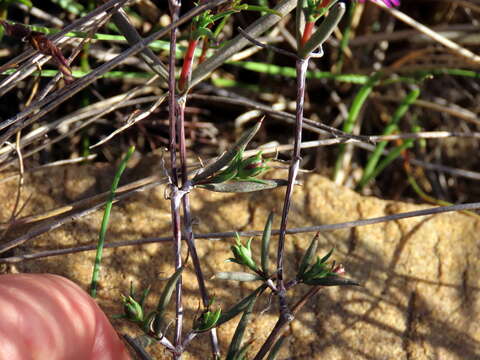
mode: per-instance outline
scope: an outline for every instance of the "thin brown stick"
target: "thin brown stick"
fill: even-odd
[[[475,210],[480,209],[480,202],[448,206],[432,207],[425,209],[372,218],[351,221],[333,224],[329,224],[287,229],[286,234],[292,234],[309,233],[324,232],[376,224],[391,221],[396,221],[409,218],[435,215],[450,212],[455,212],[467,210]],[[95,250],[97,245],[86,245],[79,247],[75,247],[64,249],[51,250],[32,254],[21,255],[4,258],[0,258],[0,263],[15,263],[23,261],[78,252]],[[217,239],[234,238],[237,234],[243,237],[262,236],[263,231],[258,230],[256,231],[234,231],[196,234],[196,239],[208,239],[213,240]],[[172,241],[172,237],[161,237],[157,238],[149,238],[105,244],[105,248],[115,248],[127,246],[135,246],[153,243]],[[278,235],[280,231],[279,229],[273,229],[271,235]],[[0,247],[0,253],[4,251]]]

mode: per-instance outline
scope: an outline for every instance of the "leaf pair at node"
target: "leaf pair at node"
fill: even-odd
[[[251,247],[253,238],[248,239],[245,245],[241,242],[240,236],[236,233],[236,244],[231,246],[233,257],[226,260],[246,267],[255,273],[254,274],[245,272],[223,272],[215,274],[215,278],[222,280],[233,280],[245,282],[262,280],[265,281],[271,281],[269,271],[269,248],[272,229],[273,217],[273,213],[271,213],[266,223],[262,238],[261,261],[261,268],[254,260]],[[333,248],[323,257],[316,256],[319,238],[319,233],[312,240],[301,261],[296,278],[295,283],[303,283],[309,285],[319,286],[352,285],[359,285],[358,283],[342,276],[345,272],[343,266],[335,262],[327,263],[333,253]]]
[[[216,43],[216,38],[214,33],[209,28],[216,22],[230,16],[231,15],[243,11],[252,11],[272,13],[282,16],[279,13],[265,6],[258,6],[246,4],[242,4],[242,0],[235,0],[223,8],[220,7],[218,12],[214,13],[211,11],[207,11],[193,18],[192,26],[194,30],[190,35],[190,39],[198,39],[204,36],[214,43]]]
[[[265,180],[256,178],[270,169],[267,164],[268,160],[263,159],[261,151],[249,158],[243,159],[243,155],[246,147],[258,131],[261,125],[263,120],[260,120],[256,125],[244,132],[234,146],[223,154],[211,164],[200,171],[191,181],[192,185],[198,187],[213,191],[220,192],[242,193],[272,189],[282,186],[286,186],[288,182],[282,179],[271,179]]]
[[[199,316],[194,318],[193,325],[193,332],[200,333],[208,331],[217,326],[217,325],[222,314],[222,310],[223,309],[219,308],[215,310],[211,310],[211,305],[213,305],[213,298],[212,300],[205,310]]]
[[[319,234],[316,234],[312,240],[301,261],[298,273],[297,274],[297,280],[308,285],[322,286],[349,285],[359,285],[357,282],[341,276],[346,272],[341,264],[337,265],[335,261],[330,264],[326,263],[333,253],[334,249],[332,248],[326,255],[321,258],[318,255],[315,260],[314,260],[318,244]]]
[[[258,152],[255,156],[243,159],[243,150],[240,150],[235,156],[227,168],[216,175],[207,180],[210,183],[221,183],[232,180],[233,181],[246,181],[255,182],[263,184],[266,182],[255,177],[271,169],[266,164],[267,161],[262,158],[262,151]]]
[[[253,258],[253,255],[251,251],[251,244],[253,237],[247,240],[246,245],[242,244],[239,236],[236,232],[236,244],[231,246],[231,250],[233,254],[234,258],[229,258],[228,261],[236,263],[240,265],[246,266],[256,273],[259,269]]]
[[[116,318],[122,318],[139,325],[146,334],[158,338],[162,338],[167,328],[168,323],[165,317],[166,310],[172,297],[173,292],[182,272],[185,267],[180,267],[168,280],[163,290],[155,310],[150,312],[145,311],[145,302],[150,290],[150,286],[145,290],[140,297],[137,297],[132,284],[130,288],[130,294],[127,296],[122,295],[122,301],[124,309],[124,314],[116,316]]]

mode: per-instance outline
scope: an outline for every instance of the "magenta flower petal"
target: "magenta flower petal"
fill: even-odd
[[[384,3],[387,7],[392,7],[401,5],[400,4],[400,0],[369,0],[372,1],[379,1]],[[358,0],[358,1],[363,3],[367,1],[365,0]]]

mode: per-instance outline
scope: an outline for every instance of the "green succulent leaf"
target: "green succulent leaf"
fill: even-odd
[[[309,279],[304,281],[305,284],[319,286],[360,286],[360,284],[353,280],[334,274],[330,274],[330,275],[323,277],[319,278],[315,278]]]
[[[328,14],[323,22],[319,26],[317,30],[310,38],[303,47],[299,49],[298,54],[301,58],[305,58],[324,43],[330,36],[342,18],[345,12],[346,6],[342,3],[337,3],[332,6]]]
[[[184,267],[183,266],[178,269],[175,272],[168,280],[162,293],[157,306],[157,311],[160,312],[166,311],[165,310],[169,303],[177,282],[180,277],[182,272],[183,272]]]
[[[249,305],[253,298],[255,298],[266,289],[267,285],[262,284],[253,292],[242,299],[235,305],[229,310],[225,312],[223,312],[217,324],[219,326],[224,323],[232,319],[239,314],[247,309]]]
[[[210,10],[206,11],[199,15],[194,18],[193,21],[196,27],[199,28],[205,28],[212,24],[214,21],[214,16],[212,15]]]
[[[194,331],[199,333],[207,331],[215,327],[217,324],[222,312],[223,311],[219,308],[218,310],[212,311],[208,310],[203,312],[201,316],[195,322],[194,327]]]
[[[243,152],[248,144],[259,130],[262,124],[262,119],[254,126],[243,133],[239,139],[231,149],[219,157],[214,163],[210,165],[205,168],[192,179],[192,184],[194,185],[198,184],[202,181],[213,175],[219,171],[224,167],[230,164],[231,161],[238,156],[239,153]]]
[[[245,331],[248,324],[250,320],[252,313],[257,297],[252,297],[249,302],[238,324],[231,342],[228,350],[226,360],[239,360],[244,358],[249,345],[248,342],[245,346],[241,347],[242,342]]]
[[[122,299],[124,312],[124,318],[130,321],[138,323],[142,323],[144,319],[144,314],[142,306],[132,297],[130,296],[126,297],[122,295]]]
[[[325,255],[321,258],[317,257],[315,262],[311,265],[310,263],[316,249],[318,240],[318,236],[315,236],[304,256],[301,263],[300,269],[297,275],[297,279],[305,284],[312,285],[332,286],[337,285],[359,285],[354,281],[339,275],[345,273],[342,265],[335,266],[335,260],[331,265],[326,263],[332,254],[334,249],[332,249]]]
[[[319,237],[319,233],[317,233],[312,239],[309,246],[301,260],[300,265],[297,276],[298,278],[302,278],[305,272],[310,265],[316,253],[318,245]]]
[[[312,279],[325,277],[326,276],[334,273],[330,273],[330,267],[326,264],[321,261],[320,257],[317,257],[317,258],[316,262],[312,265],[311,265],[309,269],[303,273],[301,278],[305,281]]]
[[[148,297],[151,287],[152,286],[148,286],[143,292],[139,302],[142,307],[144,306],[146,298]]]
[[[216,15],[212,16],[212,19],[214,22],[222,19],[233,14],[237,13],[244,9],[238,8],[234,8],[236,9],[229,10]]]
[[[334,249],[333,247],[325,256],[320,259],[321,264],[322,263],[326,263],[333,253]]]
[[[245,246],[243,245],[238,234],[236,232],[236,244],[231,246],[231,250],[234,256],[235,257],[228,260],[245,266],[256,272],[258,271],[258,267],[253,259],[251,249],[251,243],[253,238],[248,239]]]
[[[274,214],[275,213],[271,212],[267,220],[262,236],[261,264],[262,270],[265,276],[269,277],[269,249],[272,227],[272,226]]]
[[[236,177],[238,173],[238,168],[242,160],[243,152],[244,151],[239,151],[232,160],[231,162],[226,169],[220,172],[216,175],[208,179],[207,181],[209,184],[222,183],[230,180]]]
[[[260,150],[256,155],[241,161],[238,168],[237,179],[241,180],[243,179],[247,179],[255,177],[267,171],[271,168],[265,165],[266,161],[262,157],[262,153]]]
[[[214,275],[213,279],[220,280],[229,280],[245,282],[263,280],[263,278],[256,274],[249,273],[245,272],[219,272]]]
[[[173,292],[180,277],[183,271],[184,267],[183,266],[178,269],[175,272],[168,280],[165,286],[161,295],[155,312],[154,311],[153,328],[154,331],[157,336],[161,336],[162,331],[161,331],[165,324],[164,318],[165,312],[167,307],[170,302]]]

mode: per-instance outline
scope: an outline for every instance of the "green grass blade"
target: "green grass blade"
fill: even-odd
[[[75,15],[83,15],[85,12],[85,7],[81,4],[75,1],[71,0],[52,0],[50,1],[59,6],[63,9]]]
[[[439,68],[437,69],[430,69],[422,71],[417,71],[413,73],[415,76],[424,77],[429,77],[433,76],[446,75],[466,77],[475,78],[480,79],[480,72],[471,70],[452,68]]]
[[[267,9],[269,5],[268,0],[257,0],[257,4],[262,7],[267,7]],[[267,15],[266,14],[266,12],[261,12],[261,16]]]
[[[282,66],[264,63],[249,61],[237,61],[227,63],[250,71],[272,75],[281,76],[291,78],[296,78],[296,70],[294,67]],[[307,79],[330,79],[342,82],[358,84],[365,84],[369,81],[369,76],[357,74],[335,74],[330,72],[314,71],[307,71],[306,76]]]
[[[120,164],[115,174],[110,191],[110,194],[105,207],[104,214],[102,222],[99,236],[99,240],[97,245],[97,249],[92,278],[90,289],[90,294],[94,299],[97,294],[97,287],[100,271],[102,257],[104,244],[109,221],[114,198],[121,176],[125,169],[128,161],[134,152],[136,147],[131,146],[123,159]]]
[[[341,73],[343,65],[345,55],[345,51],[347,48],[350,40],[352,23],[356,8],[356,3],[351,1],[348,6],[347,13],[347,23],[344,30],[343,35],[340,41],[338,53],[338,59],[335,65],[335,73]]]
[[[355,97],[353,102],[349,110],[348,117],[344,125],[342,130],[347,133],[351,133],[356,123],[361,110],[364,104],[368,98],[374,87],[377,83],[381,73],[377,73],[370,77],[370,78],[367,82],[359,91]],[[336,162],[334,172],[334,180],[336,181],[340,175],[340,171],[342,167],[344,154],[345,153],[346,145],[341,143],[339,146],[339,153]]]
[[[392,162],[398,157],[399,157],[402,151],[413,146],[414,140],[415,139],[408,139],[401,145],[396,147],[388,153],[388,154],[378,165],[372,173],[371,175],[371,179],[373,179],[377,176]]]
[[[398,124],[410,107],[416,100],[420,94],[420,90],[416,89],[408,94],[403,100],[394,113],[389,122],[383,131],[383,135],[390,135],[398,129]],[[369,158],[362,177],[357,186],[357,189],[360,190],[372,179],[372,176],[379,161],[388,142],[387,141],[383,141],[378,143],[375,149]]]

